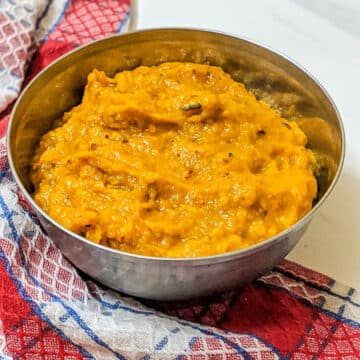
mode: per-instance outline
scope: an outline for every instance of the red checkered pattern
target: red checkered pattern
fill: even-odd
[[[327,277],[289,262],[285,261],[270,273],[243,289],[211,298],[176,304],[170,303],[144,302],[147,307],[98,286],[90,281],[85,281],[68,262],[34,222],[34,215],[20,192],[13,189],[13,181],[9,176],[3,141],[0,145],[0,174],[7,179],[0,189],[0,198],[10,210],[0,215],[22,227],[15,237],[7,227],[0,240],[0,355],[18,359],[85,359],[91,356],[101,359],[121,357],[151,358],[233,360],[242,358],[249,359],[360,359],[360,310],[359,297],[355,291],[339,284]],[[71,0],[57,25],[40,47],[31,65],[31,74],[28,80],[57,57],[79,45],[119,30],[129,12],[130,0]],[[8,21],[5,14],[0,11],[0,66],[7,66],[15,76],[22,76],[30,40],[29,32],[21,33],[20,25],[5,25]],[[154,322],[144,315],[133,315],[138,311],[152,312],[151,308],[159,310],[160,314],[153,312]],[[161,341],[152,349],[146,340],[159,335]],[[0,124],[0,133],[2,135],[8,119],[9,107]],[[143,330],[145,338],[125,343],[127,333],[132,341]],[[12,186],[11,191],[6,191],[6,201],[2,194],[6,185]],[[102,343],[97,337],[99,332],[110,345]],[[114,310],[119,303],[126,308],[124,312]],[[112,302],[106,306],[100,302],[100,298]],[[56,301],[66,303],[69,307],[57,305]],[[95,310],[86,308],[90,301]],[[78,330],[69,333],[69,326]],[[20,50],[10,51],[9,45]],[[81,321],[70,313],[74,311]],[[114,337],[121,340],[112,343]],[[144,332],[148,327],[150,334]]]
[[[159,309],[169,314],[178,316],[188,320],[219,327],[223,329],[235,331],[239,333],[256,334],[260,339],[264,339],[275,347],[282,356],[293,359],[355,359],[360,358],[360,337],[359,324],[354,321],[352,326],[342,318],[344,304],[338,308],[336,313],[323,312],[322,303],[326,301],[332,302],[327,296],[327,291],[331,292],[331,287],[333,280],[326,276],[302,267],[292,262],[283,261],[274,271],[258,280],[258,282],[245,288],[239,292],[233,292],[212,298],[210,302],[205,300],[184,304],[163,304],[157,305]],[[193,348],[200,351],[204,346],[202,341],[197,341]],[[270,355],[256,354],[255,359],[270,358],[275,354]],[[319,287],[323,288],[325,292],[319,291]],[[345,286],[343,291],[349,291]],[[337,297],[342,294],[333,294]]]
[[[292,359],[307,359],[315,357],[322,359],[358,359],[360,350],[360,336],[359,331],[341,321],[330,317],[320,312],[317,315],[317,316],[309,330],[307,335],[303,338],[298,349],[292,354]]]
[[[190,359],[201,359],[228,360],[239,359],[239,354],[233,350],[233,346],[223,342],[216,338],[208,338],[204,339],[200,338],[195,340],[191,347],[192,353]],[[278,355],[270,349],[266,347],[255,337],[244,336],[242,337],[229,337],[229,341],[245,350],[247,354],[250,358],[272,360],[278,359]],[[211,354],[210,356],[206,354]]]
[[[10,72],[20,77],[23,76],[23,70],[27,54],[27,48],[31,45],[30,35],[27,28],[17,22],[10,22],[9,19],[5,13],[0,12],[0,51],[1,55],[0,62],[0,69],[8,68]]]
[[[62,21],[53,33],[49,34],[49,40],[54,40],[63,43],[70,43],[76,46],[87,43],[92,40],[101,38],[106,34],[110,34],[118,31],[120,22],[126,16],[129,11],[130,1],[111,0],[97,1],[93,0],[83,1],[71,1],[68,11],[66,12]]]
[[[3,275],[7,273],[0,262],[0,274],[2,282],[2,286],[6,289],[7,299],[12,301],[6,301],[6,308],[1,307],[0,316],[2,323],[2,329],[5,335],[6,349],[9,354],[15,359],[71,359],[75,360],[84,358],[72,343],[63,339],[52,326],[41,320],[33,311],[30,305],[23,300],[11,280]],[[0,288],[0,293],[4,290]]]
[[[53,246],[49,246],[49,242],[39,233],[34,242],[29,239],[24,237],[20,239],[20,244],[27,258],[31,260],[28,265],[29,273],[36,278],[41,279],[43,288],[64,298],[72,298],[83,299],[85,296],[85,285],[69,263],[63,258],[59,259],[59,251]],[[16,259],[18,267],[14,269],[20,275],[22,265],[22,261],[18,253],[15,252],[16,248],[10,241],[4,239],[0,239],[0,245],[5,255]],[[31,282],[27,276],[24,281],[27,286],[26,290],[34,299],[38,298],[36,291],[34,291],[31,285]],[[43,293],[43,300],[49,300],[49,297]],[[44,259],[43,253],[48,256]]]

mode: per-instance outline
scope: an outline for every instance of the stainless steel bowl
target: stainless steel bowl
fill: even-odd
[[[167,300],[182,299],[208,295],[240,286],[262,275],[284,258],[300,239],[310,221],[333,189],[341,171],[344,155],[344,135],[341,120],[335,106],[326,92],[310,74],[284,57],[266,48],[246,40],[219,33],[187,29],[160,29],[135,32],[123,35],[117,35],[97,41],[66,54],[41,72],[27,87],[15,105],[9,125],[7,143],[10,166],[17,184],[37,214],[45,230],[69,260],[85,273],[110,287],[135,296],[152,299]],[[73,106],[80,102],[87,75],[95,68],[103,70],[109,75],[125,69],[131,69],[139,65],[153,65],[166,61],[188,61],[222,66],[235,80],[242,81],[257,97],[269,102],[281,112],[284,117],[289,117],[294,109],[310,119],[302,122],[302,126],[309,138],[311,147],[324,154],[325,162],[319,177],[320,195],[312,211],[290,228],[270,239],[247,249],[214,256],[184,259],[146,257],[118,251],[93,243],[61,226],[40,209],[31,197],[32,187],[29,178],[29,163],[40,137],[53,126],[54,121]]]

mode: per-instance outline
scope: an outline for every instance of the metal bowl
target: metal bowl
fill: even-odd
[[[266,48],[246,40],[215,32],[187,29],[157,29],[112,36],[79,48],[63,56],[40,73],[27,87],[15,105],[8,128],[7,144],[10,166],[17,184],[38,216],[44,229],[69,260],[82,271],[104,284],[128,294],[145,298],[163,300],[175,300],[208,295],[238,287],[260,276],[269,270],[288,254],[303,234],[310,221],[333,189],[341,171],[344,155],[344,134],[340,116],[329,96],[310,74],[286,58]],[[323,154],[325,160],[318,181],[320,190],[318,199],[312,210],[292,227],[272,238],[246,249],[214,256],[194,258],[161,258],[141,256],[123,252],[98,245],[62,227],[39,208],[31,197],[32,187],[29,178],[29,164],[40,137],[53,126],[54,122],[73,106],[80,102],[88,74],[95,68],[103,70],[110,76],[121,70],[134,68],[139,65],[155,65],[166,61],[187,61],[221,66],[236,80],[243,82],[257,97],[269,102],[285,117],[289,117],[295,110],[308,118],[300,124],[309,137],[310,147]]]

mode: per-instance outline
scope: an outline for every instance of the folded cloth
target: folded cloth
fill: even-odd
[[[53,60],[67,51],[93,40],[115,32],[125,31],[129,25],[130,11],[130,0],[106,0],[100,1],[88,0],[0,0],[0,114],[18,95],[30,60],[38,48],[38,53],[33,59],[31,73],[34,74]]]
[[[353,359],[360,358],[360,297],[355,290],[342,285],[326,276],[304,268],[294,263],[284,261],[271,272],[243,289],[204,299],[181,303],[164,303],[136,300],[108,289],[83,276],[64,258],[59,250],[42,231],[36,217],[17,188],[8,166],[4,138],[0,142],[0,359],[214,359]],[[81,44],[105,34],[123,30],[128,22],[130,7],[129,1],[54,0],[40,1],[0,0],[0,109],[5,110],[0,126],[5,129],[10,109],[9,104],[17,97],[27,71],[27,80],[61,54]],[[31,58],[30,67],[26,71],[27,59]]]

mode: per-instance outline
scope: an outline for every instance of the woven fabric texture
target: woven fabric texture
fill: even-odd
[[[35,215],[17,188],[8,166],[4,136],[0,141],[0,359],[68,359],[194,359],[198,360],[213,359],[360,359],[360,295],[353,289],[345,286],[328,277],[287,261],[283,262],[271,272],[243,289],[205,299],[181,303],[163,303],[137,300],[112,291],[82,276],[63,256],[57,247],[42,231]],[[57,57],[80,45],[109,34],[126,30],[130,14],[130,0],[22,0],[0,0],[0,113],[0,136],[4,135],[12,105],[26,82]]]

